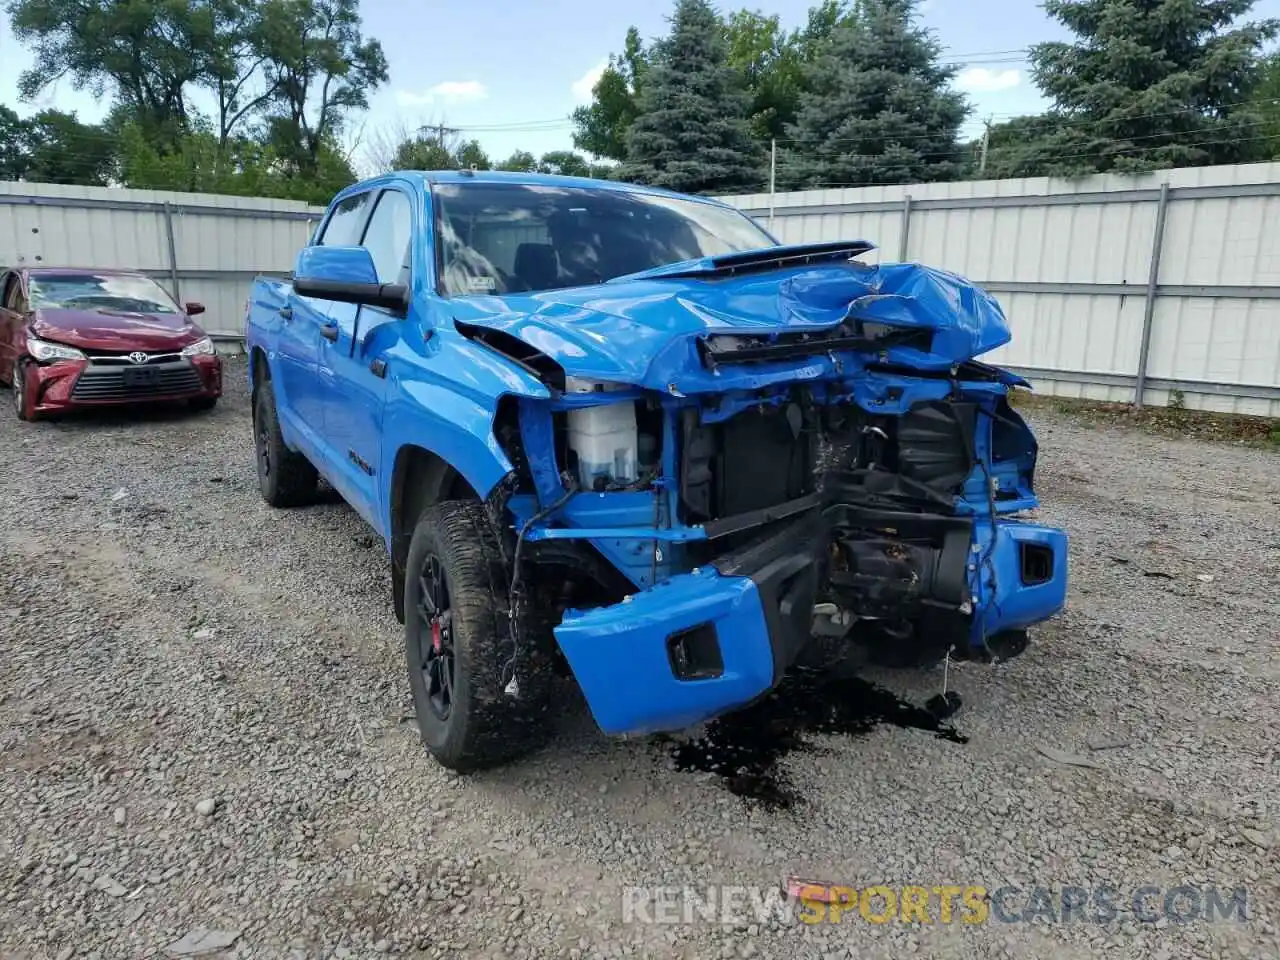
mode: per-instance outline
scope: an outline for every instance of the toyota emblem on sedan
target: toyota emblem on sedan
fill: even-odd
[[[142,364],[147,362],[148,358],[148,353],[134,351],[128,354],[128,359],[135,364]]]

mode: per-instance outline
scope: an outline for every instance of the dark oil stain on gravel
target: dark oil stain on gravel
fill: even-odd
[[[857,677],[825,681],[802,675],[787,677],[772,695],[746,708],[710,722],[702,739],[677,744],[671,752],[678,770],[716,773],[731,792],[767,809],[788,809],[802,799],[777,764],[784,755],[794,752],[813,752],[814,746],[804,738],[806,734],[864,735],[883,723],[934,733],[939,738],[962,744],[968,739],[923,707],[912,704],[885,689]]]

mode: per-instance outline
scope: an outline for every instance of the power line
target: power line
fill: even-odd
[[[461,132],[551,132],[572,127],[575,123],[570,116],[540,120],[517,121],[462,125],[452,129]],[[1137,120],[1161,118],[1190,113],[1203,113],[1204,107],[1191,106],[1168,111],[1111,118],[1064,118],[1053,121],[1058,125],[1069,126],[1096,124],[1118,124]],[[1214,109],[1223,109],[1243,106],[1280,104],[1280,98],[1262,98],[1214,105]],[[1023,116],[1036,116],[1023,113],[991,114],[991,119],[1011,119]],[[779,143],[800,142],[800,138],[777,138]],[[929,134],[916,139],[932,139]]]
[[[1131,136],[1092,137],[1089,152],[1066,155],[1072,158],[1094,156],[1111,146],[1124,145],[1121,149],[1161,149],[1168,145],[1190,145],[1223,144],[1273,139],[1269,136],[1243,138],[1227,137],[1185,143],[1177,140],[1178,136],[1196,136],[1197,131],[1176,131]],[[973,155],[975,143],[958,143],[953,147],[945,150],[927,151],[921,155],[930,159],[941,159]],[[97,154],[76,151],[57,152],[54,159],[61,164],[102,160]],[[1026,148],[1024,143],[988,144],[989,157]],[[906,144],[935,139],[934,134],[887,139],[883,142],[888,146]],[[1247,132],[1271,124],[1271,120],[1262,119],[1238,124],[1235,129]],[[883,153],[849,153],[838,155],[846,159],[882,160]],[[864,143],[875,138],[842,138],[821,143]],[[1137,142],[1164,139],[1173,140],[1171,144],[1149,144],[1139,147],[1126,146]],[[438,127],[431,125],[422,129],[434,132]],[[799,142],[777,139],[778,144]],[[468,128],[446,128],[447,131],[464,130]],[[787,155],[780,152],[779,161],[785,160]]]

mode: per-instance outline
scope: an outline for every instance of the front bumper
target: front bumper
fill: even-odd
[[[26,367],[26,388],[32,413],[46,414],[99,406],[172,401],[205,397],[218,398],[222,390],[222,359],[216,355],[201,355],[170,362],[134,367],[119,365],[104,366],[84,361],[62,361],[40,365],[32,363]],[[148,371],[144,374],[135,374],[136,370]]]
[[[820,582],[828,543],[821,520],[811,515],[752,548],[718,559],[714,565],[675,576],[620,603],[586,611],[569,610],[554,633],[599,726],[607,734],[640,734],[680,730],[750,703],[774,687],[810,639],[813,605],[824,584]],[[994,539],[989,525],[975,526],[970,571],[972,643],[980,648],[986,637],[1029,626],[1055,615],[1065,604],[1067,580],[1067,538],[1061,530],[1009,520],[996,520]],[[1028,545],[1035,561],[1028,567]]]

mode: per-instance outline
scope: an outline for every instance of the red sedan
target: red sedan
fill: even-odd
[[[222,363],[208,335],[190,319],[205,310],[198,302],[181,306],[157,283],[141,273],[98,269],[20,268],[0,271],[0,383],[11,385],[17,417],[26,420],[78,408],[156,401],[185,401],[197,409],[211,409],[221,394]]]

